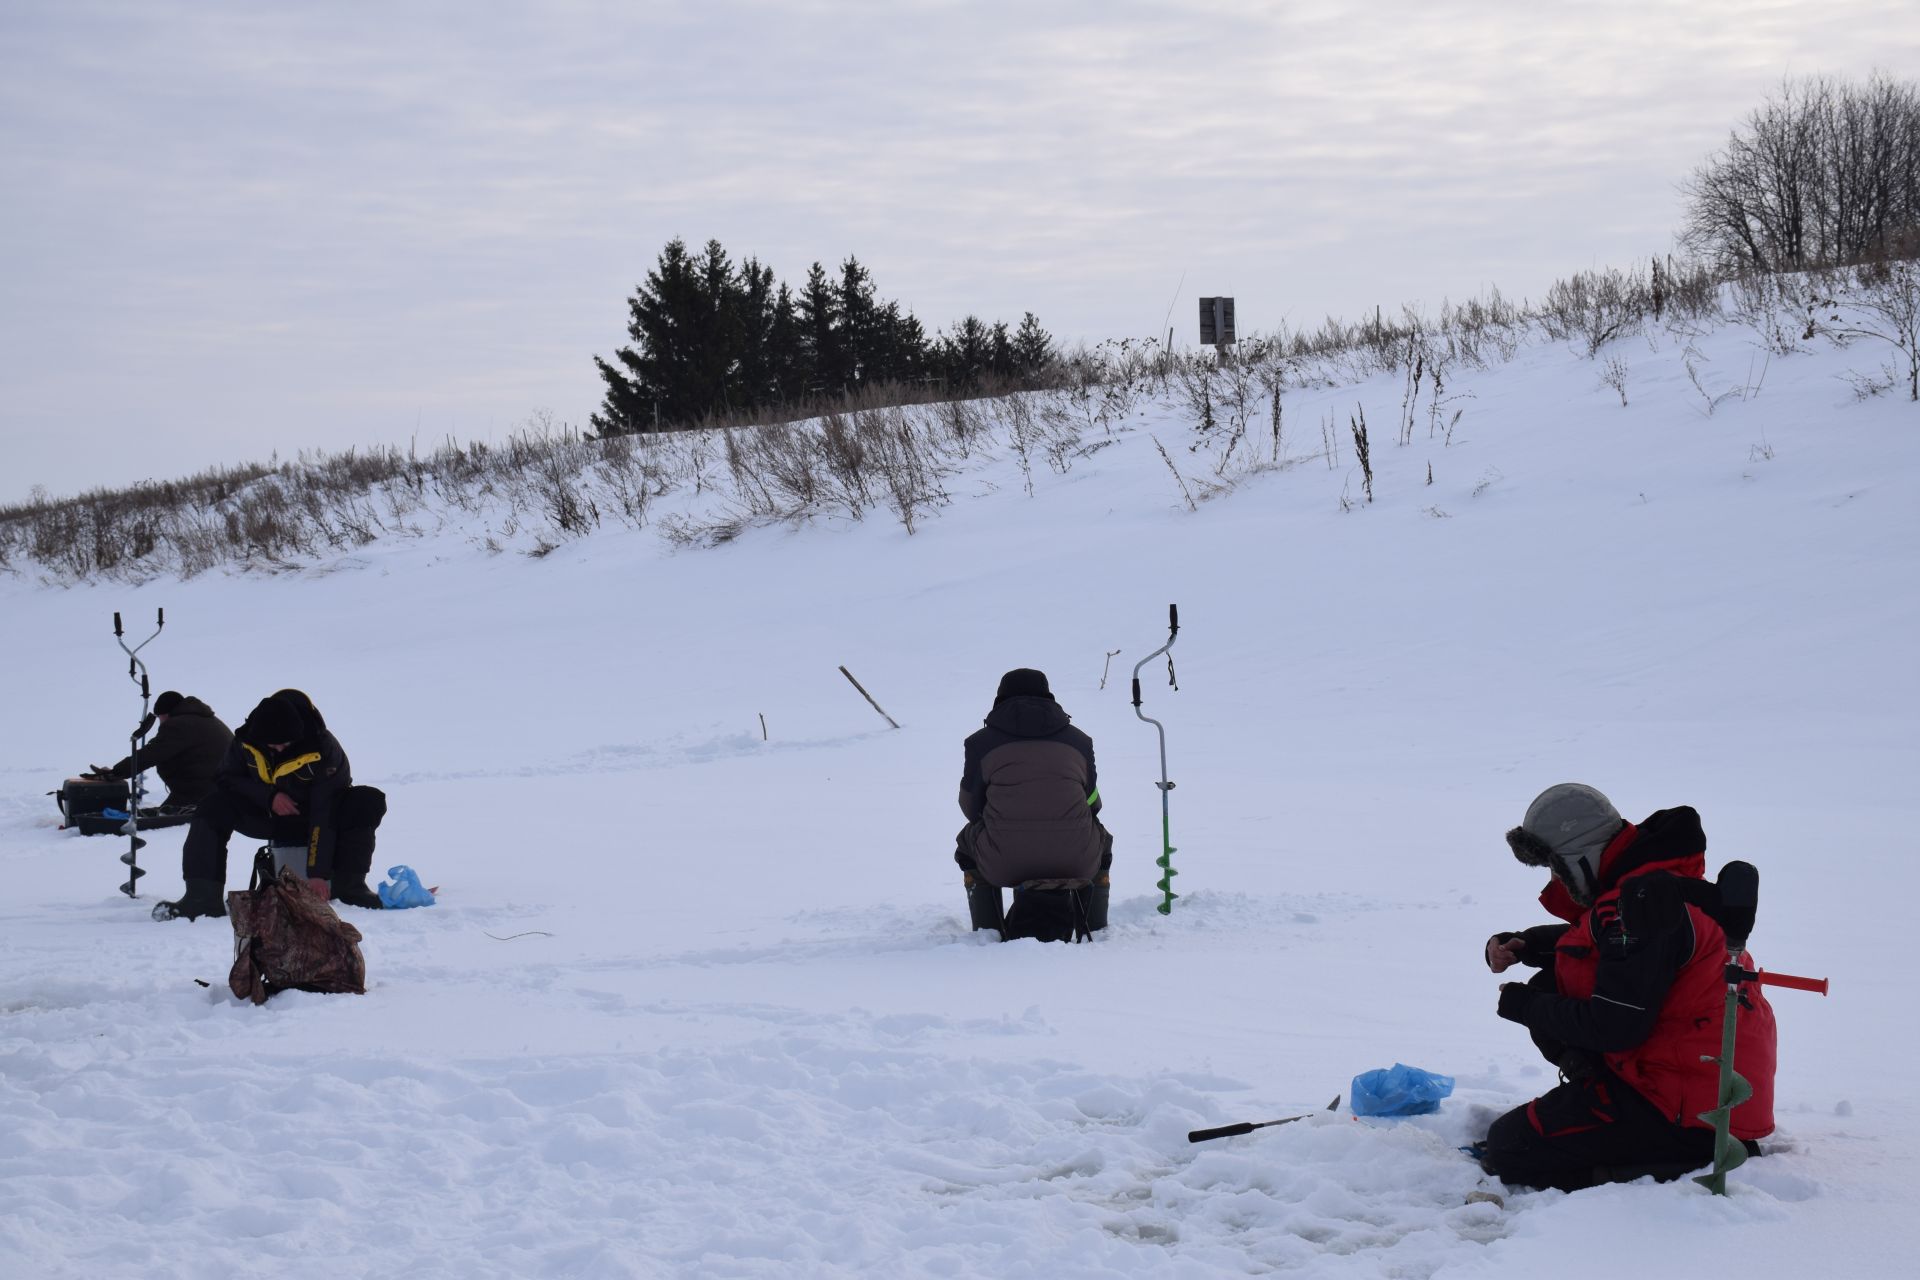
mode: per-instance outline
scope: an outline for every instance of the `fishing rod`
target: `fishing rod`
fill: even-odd
[[[1300,1121],[1322,1112],[1302,1114],[1264,1122],[1244,1122],[1212,1128],[1189,1131],[1188,1142],[1195,1143],[1225,1137],[1242,1135],[1261,1128],[1277,1126]],[[1342,1095],[1336,1094],[1325,1110],[1330,1112],[1338,1110]]]

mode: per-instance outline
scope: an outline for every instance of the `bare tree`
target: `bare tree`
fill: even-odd
[[[1789,79],[1732,133],[1725,148],[1705,161],[1681,187],[1688,204],[1682,238],[1689,248],[1731,270],[1787,271],[1873,260],[1901,252],[1901,236],[1920,224],[1920,86],[1877,74],[1863,82],[1821,77]]]

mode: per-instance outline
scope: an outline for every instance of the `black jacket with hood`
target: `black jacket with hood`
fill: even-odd
[[[213,791],[222,762],[233,741],[233,733],[203,701],[185,696],[159,724],[156,732],[138,751],[115,764],[107,776],[117,779],[130,779],[135,773],[154,768],[167,791],[163,804],[170,806],[195,805]]]
[[[221,765],[218,786],[248,806],[270,814],[273,795],[284,792],[295,801],[305,825],[309,876],[330,879],[337,831],[336,808],[339,797],[352,783],[349,760],[309,697],[299,690],[283,689],[270,696],[294,708],[302,725],[300,736],[277,753],[266,743],[246,741],[256,735],[243,723]]]
[[[1021,695],[1002,699],[985,719],[984,727],[967,738],[958,803],[970,822],[971,851],[979,873],[989,884],[1006,887],[1037,878],[1094,878],[1099,872],[1107,838],[1096,816],[1100,806],[1092,741],[1050,696]]]

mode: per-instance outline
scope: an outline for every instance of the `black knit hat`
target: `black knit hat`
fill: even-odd
[[[1008,671],[1000,680],[995,699],[995,706],[1011,697],[1024,696],[1036,696],[1052,699],[1047,677],[1043,672],[1033,669],[1021,668]]]
[[[185,699],[178,691],[169,690],[161,693],[154,701],[152,705],[153,713],[157,715],[171,715]]]
[[[295,742],[303,736],[304,726],[298,711],[286,702],[276,697],[270,697],[261,701],[249,714],[236,736],[256,746]]]

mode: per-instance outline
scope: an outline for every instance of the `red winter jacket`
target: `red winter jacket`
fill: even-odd
[[[1655,813],[1637,827],[1627,824],[1603,852],[1598,877],[1602,890],[1591,908],[1579,913],[1554,946],[1553,969],[1558,996],[1537,995],[1525,1005],[1521,1019],[1529,1028],[1568,1044],[1602,1053],[1609,1068],[1682,1127],[1710,1128],[1698,1115],[1718,1106],[1718,1063],[1724,1019],[1726,939],[1721,927],[1701,908],[1686,901],[1679,881],[1705,879],[1705,839],[1696,811],[1681,807]],[[1733,1111],[1730,1130],[1738,1138],[1758,1138],[1772,1132],[1777,1033],[1772,1009],[1757,982],[1741,986],[1734,1067],[1752,1084],[1753,1097]],[[1550,911],[1572,901],[1551,891],[1541,896]],[[1752,969],[1751,958],[1742,952],[1741,966]]]

